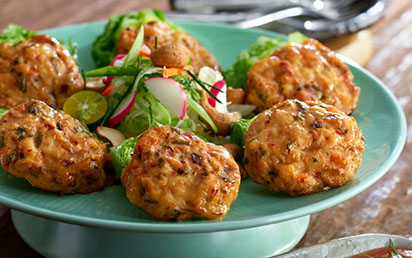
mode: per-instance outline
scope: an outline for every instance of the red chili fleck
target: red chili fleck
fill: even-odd
[[[271,142],[270,146],[273,147],[276,145],[272,143]]]
[[[189,138],[192,139],[192,135],[190,133],[184,132],[183,134]]]
[[[304,183],[306,179],[307,178],[303,177],[299,180],[303,183]]]
[[[342,135],[342,132],[338,130],[335,131],[335,132],[340,135]]]
[[[265,121],[265,124],[269,124],[270,123],[270,119],[269,119]]]
[[[153,168],[156,167],[156,163],[151,163],[151,167]]]
[[[27,152],[32,152],[32,149],[28,149]]]
[[[45,127],[50,130],[55,129],[55,127],[54,126],[49,124],[45,124]]]
[[[217,194],[219,190],[215,188],[212,189],[212,194],[215,195]]]
[[[171,171],[170,174],[171,175],[175,175],[178,174],[174,171]]]

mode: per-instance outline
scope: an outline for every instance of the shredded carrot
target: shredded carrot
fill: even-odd
[[[177,75],[179,75],[185,70],[181,68],[166,68],[162,70],[161,73],[163,77],[169,77]]]
[[[106,97],[108,97],[115,87],[114,85],[110,85],[102,92],[102,96],[103,95]]]
[[[150,53],[146,52],[147,51],[140,50],[139,53],[140,56],[144,56],[150,58]]]

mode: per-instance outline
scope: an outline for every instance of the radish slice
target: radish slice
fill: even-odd
[[[225,82],[220,72],[213,69],[205,66],[200,69],[198,76],[199,80],[206,83],[214,86],[214,88],[211,88],[210,91],[221,103],[217,102],[213,97],[209,96],[208,99],[209,104],[220,112],[223,113],[229,113],[227,109],[227,102],[226,91],[227,87]],[[201,89],[199,85],[199,89]]]
[[[115,146],[121,143],[125,140],[126,140],[125,136],[119,131],[115,129],[108,127],[100,126],[96,128],[96,131],[97,135],[106,140],[110,142],[112,146]]]
[[[224,80],[218,80],[213,86],[210,91],[220,102],[220,103],[215,100],[212,96],[209,96],[208,99],[209,104],[217,110],[222,113],[229,113],[229,112],[227,108],[227,95],[226,97],[227,92],[227,88],[226,84]]]
[[[112,60],[109,65],[112,66],[121,67],[123,65],[124,59],[126,55],[124,54],[120,54],[116,56]],[[106,78],[105,76],[104,82],[106,86],[109,86],[112,81],[115,78],[112,76],[107,76]]]
[[[201,68],[198,75],[199,80],[208,84],[213,85],[218,81],[223,80],[223,77],[220,72],[213,69],[209,67],[205,66]],[[199,89],[201,89],[200,86]]]
[[[118,62],[116,63],[117,60],[123,60],[124,62],[123,58],[124,59],[126,55],[124,54],[120,54],[116,56],[115,56],[112,61],[111,61],[109,65],[112,66],[120,66],[118,67],[122,66],[120,64],[120,62]]]
[[[231,104],[227,106],[227,108],[229,112],[238,112],[243,117],[248,117],[256,108],[256,106],[255,105],[245,104]]]
[[[185,92],[182,86],[176,81],[170,78],[160,77],[153,77],[144,81],[146,86],[155,97],[159,100],[161,104],[173,114],[181,120],[185,117],[187,109],[187,97]]]
[[[224,98],[226,101],[226,84],[224,80],[220,80],[215,83],[214,82],[213,88],[210,89],[210,92],[223,103],[223,94],[225,98]],[[209,104],[213,107],[216,108],[216,103],[217,103],[216,99],[211,96],[209,96],[208,99]]]
[[[129,93],[129,95],[125,98],[124,98],[113,114],[111,118],[108,121],[108,126],[112,127],[118,124],[129,112],[133,106],[134,103],[136,98],[136,91],[134,90]]]

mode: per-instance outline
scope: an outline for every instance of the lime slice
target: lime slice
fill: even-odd
[[[81,91],[74,94],[65,100],[63,107],[63,111],[75,118],[87,124],[91,124],[99,120],[104,116],[108,109],[108,102],[106,98],[100,93],[95,91],[87,91]]]

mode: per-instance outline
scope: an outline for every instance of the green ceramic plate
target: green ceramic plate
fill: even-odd
[[[354,74],[356,84],[362,89],[358,107],[354,115],[365,136],[366,146],[361,167],[354,179],[345,186],[324,192],[306,196],[292,197],[279,193],[274,193],[248,179],[241,183],[239,196],[227,216],[222,219],[210,221],[202,220],[183,222],[159,222],[131,204],[126,197],[122,186],[107,187],[101,192],[85,195],[60,195],[39,190],[32,187],[24,180],[16,178],[10,179],[5,172],[0,173],[0,203],[20,211],[42,217],[70,223],[112,229],[145,232],[181,233],[186,232],[210,232],[250,228],[289,220],[317,212],[342,202],[354,196],[371,185],[384,175],[397,159],[405,143],[406,125],[404,115],[395,98],[382,83],[369,73],[357,65],[350,63],[350,67]],[[224,25],[192,23],[179,23],[216,56],[224,69],[230,66],[242,50],[246,49],[260,35],[280,36],[274,33],[257,30],[243,30]],[[79,44],[79,62],[81,67],[87,70],[94,68],[90,55],[90,46],[96,36],[102,33],[104,23],[90,23],[52,29],[45,32],[62,40],[71,39]]]

